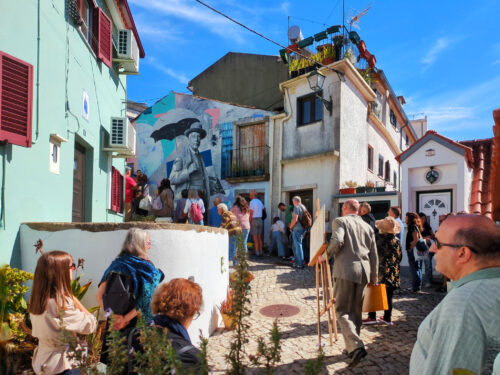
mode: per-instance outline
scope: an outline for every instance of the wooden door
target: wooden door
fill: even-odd
[[[73,195],[72,222],[85,222],[85,154],[85,149],[75,144],[74,163]]]
[[[243,170],[247,170],[258,169],[264,165],[265,161],[266,131],[265,123],[239,127],[239,153],[238,157],[240,162],[240,168]]]

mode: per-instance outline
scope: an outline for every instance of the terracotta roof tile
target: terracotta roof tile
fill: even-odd
[[[469,205],[469,212],[471,213],[484,215],[490,217],[492,216],[491,194],[490,183],[490,178],[492,170],[492,160],[493,138],[488,139],[465,141],[460,141],[460,143],[472,149],[473,158],[472,171],[472,184],[471,195]]]
[[[492,216],[495,221],[500,221],[500,108],[493,111],[493,116],[495,123],[493,130],[494,135],[493,142],[493,147],[491,167],[490,185],[491,195],[491,204]]]

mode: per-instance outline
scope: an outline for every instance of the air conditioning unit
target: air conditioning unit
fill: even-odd
[[[116,58],[113,59],[114,62],[118,63],[118,72],[121,74],[139,74],[139,49],[134,35],[132,30],[123,29],[119,29],[116,44]]]
[[[136,153],[136,130],[126,117],[111,117],[111,132],[109,142],[109,147],[103,149],[103,151],[117,152],[119,154],[113,157],[134,157]]]

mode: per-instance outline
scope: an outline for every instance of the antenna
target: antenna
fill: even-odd
[[[360,29],[359,25],[359,21],[368,11],[371,7],[371,3],[366,7],[365,7],[362,11],[350,18],[350,19],[348,22],[351,28],[354,27],[358,29],[359,30]]]

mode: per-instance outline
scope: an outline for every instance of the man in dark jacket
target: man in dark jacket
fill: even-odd
[[[375,233],[379,232],[378,231],[375,226],[375,221],[376,221],[374,216],[371,212],[371,207],[369,203],[365,202],[363,202],[362,204],[361,202],[359,209],[359,213],[358,213],[365,222],[371,226]]]

